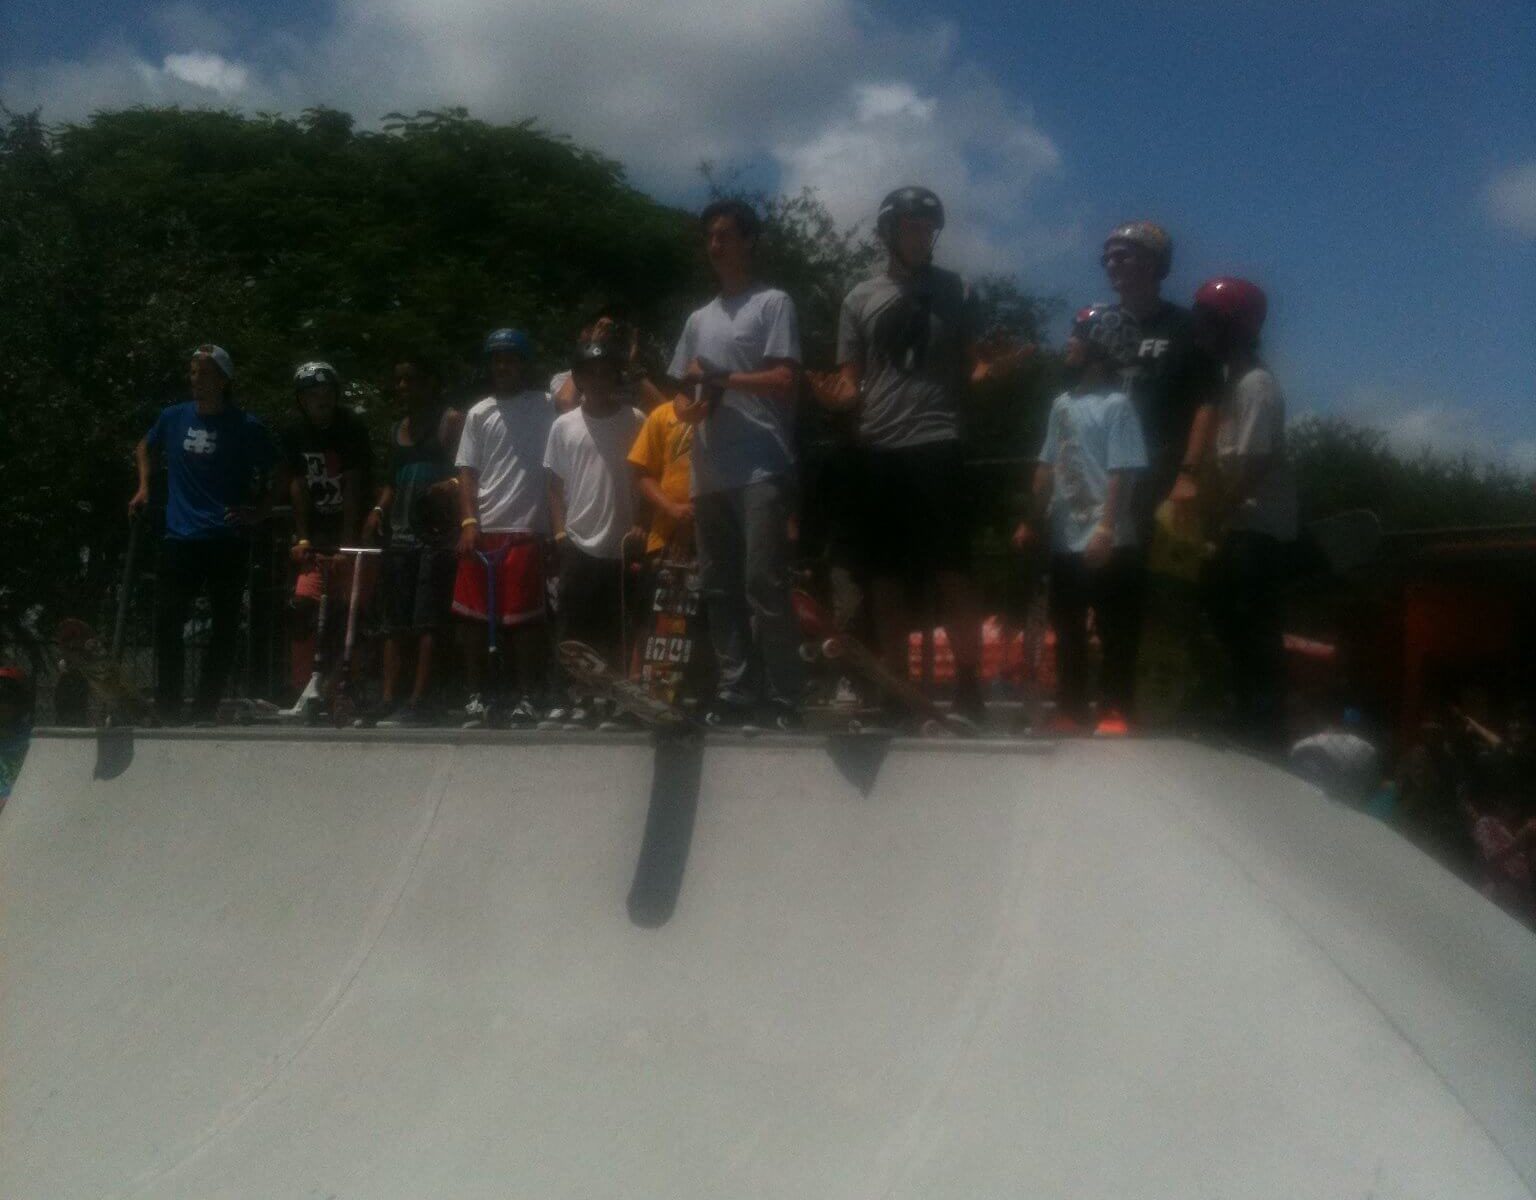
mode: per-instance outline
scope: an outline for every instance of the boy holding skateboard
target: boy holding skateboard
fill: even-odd
[[[470,694],[464,710],[464,728],[486,727],[491,717],[485,683],[491,624],[507,639],[521,697],[509,715],[513,725],[531,728],[539,720],[532,697],[542,681],[547,653],[542,547],[550,532],[548,490],[542,463],[555,413],[544,391],[528,386],[533,346],[523,331],[506,328],[493,331],[482,344],[491,375],[491,394],[470,408],[466,415],[456,457],[459,474],[459,561],[451,610],[462,619],[460,640]],[[488,571],[495,571],[494,586],[488,579]]]
[[[1088,722],[1087,655],[1087,614],[1091,608],[1102,648],[1100,696],[1096,734],[1123,734],[1135,691],[1137,536],[1132,500],[1138,477],[1148,464],[1139,420],[1130,399],[1118,388],[1113,342],[1119,323],[1116,311],[1104,306],[1091,306],[1078,312],[1063,356],[1072,386],[1054,401],[1033,481],[1031,516],[1015,530],[1014,545],[1022,550],[1037,537],[1035,523],[1042,515],[1048,519],[1050,548],[1049,610],[1057,638],[1058,694],[1052,732],[1078,732]]]
[[[622,362],[611,342],[591,340],[579,348],[572,369],[580,405],[553,420],[542,463],[549,474],[550,504],[559,557],[559,614],[562,640],[578,640],[596,651],[620,677],[628,670],[620,655],[627,638],[621,622],[627,606],[629,546],[638,550],[643,533],[636,527],[636,507],[627,456],[645,419],[639,410],[620,400]],[[558,706],[548,716],[550,722],[584,727],[594,717],[590,696],[579,696],[569,708]]]

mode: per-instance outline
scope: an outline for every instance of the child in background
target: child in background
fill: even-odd
[[[1484,753],[1474,776],[1472,795],[1461,802],[1479,858],[1482,894],[1536,929],[1536,809],[1531,790],[1536,787],[1536,758],[1497,750]]]
[[[1089,722],[1087,671],[1087,614],[1091,608],[1103,651],[1096,734],[1125,734],[1134,691],[1140,566],[1132,505],[1134,488],[1147,463],[1140,422],[1128,397],[1115,385],[1118,370],[1112,350],[1120,316],[1117,309],[1093,305],[1077,313],[1063,361],[1074,382],[1054,401],[1033,482],[1033,511],[1014,533],[1014,546],[1022,551],[1036,540],[1035,521],[1043,515],[1049,520],[1050,563],[1049,610],[1057,638],[1057,706],[1050,727],[1056,733],[1080,732]]]
[[[628,666],[621,661],[622,623],[629,580],[625,569],[626,541],[633,537],[637,552],[643,532],[636,527],[636,507],[627,455],[645,421],[641,412],[621,400],[622,364],[616,349],[609,342],[595,341],[579,348],[572,374],[580,397],[580,406],[557,417],[551,428],[543,462],[549,474],[551,512],[559,551],[559,615],[562,639],[581,641],[596,650],[617,673],[625,674]],[[558,702],[543,724],[583,728],[597,717],[591,697],[576,697],[569,707]]]

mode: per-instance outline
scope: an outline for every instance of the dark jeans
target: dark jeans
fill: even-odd
[[[628,665],[620,663],[622,607],[627,607],[631,620],[635,614],[633,587],[622,574],[620,560],[596,557],[565,541],[560,550],[559,621],[562,639],[578,640],[598,651],[607,663],[626,674]]]
[[[194,706],[198,716],[211,716],[222,696],[237,646],[241,597],[249,554],[248,542],[240,538],[181,540],[168,538],[162,542],[159,559],[155,641],[157,669],[156,706],[162,717],[179,717],[184,694],[185,654],[184,627],[196,595],[206,587],[211,611],[210,639],[199,676]]]
[[[1278,745],[1284,738],[1283,692],[1284,678],[1283,621],[1283,588],[1291,558],[1288,547],[1272,536],[1248,531],[1228,532],[1202,574],[1202,591],[1205,608],[1231,662],[1231,686],[1237,719],[1243,732],[1265,744]]]
[[[1057,708],[1061,714],[1082,721],[1088,714],[1087,611],[1092,608],[1101,645],[1100,706],[1130,716],[1133,708],[1143,580],[1142,556],[1133,548],[1116,549],[1104,567],[1089,568],[1080,554],[1053,554],[1050,567],[1049,617],[1056,634]]]

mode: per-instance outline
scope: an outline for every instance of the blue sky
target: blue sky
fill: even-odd
[[[1183,299],[1206,274],[1249,273],[1272,293],[1271,351],[1297,408],[1343,412],[1384,426],[1406,447],[1422,442],[1536,466],[1536,6],[1525,0],[1443,4],[1406,0],[1077,5],[827,0],[760,0],[750,9],[691,0],[617,7],[604,0],[341,0],[321,6],[257,1],[241,10],[202,3],[28,5],[8,0],[0,8],[0,100],[65,118],[105,105],[159,101],[292,109],[317,101],[342,105],[368,120],[391,108],[462,101],[486,117],[533,116],[623,159],[641,185],[668,199],[690,199],[699,158],[742,164],[786,186],[815,185],[844,220],[866,219],[883,189],[912,179],[934,183],[955,215],[940,252],[965,268],[1014,268],[1029,285],[1080,302],[1105,296],[1095,259],[1102,231],[1124,216],[1151,216],[1172,228],[1178,246],[1170,293]]]

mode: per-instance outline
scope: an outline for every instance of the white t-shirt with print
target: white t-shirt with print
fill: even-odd
[[[543,456],[555,413],[544,392],[531,389],[506,398],[489,397],[475,404],[466,415],[455,464],[479,472],[478,508],[481,532],[529,532],[546,536],[550,531],[547,481],[543,466]]]
[[[646,418],[638,409],[622,405],[611,415],[596,419],[582,406],[561,415],[552,424],[543,461],[545,468],[561,481],[564,495],[566,536],[574,545],[596,558],[619,559],[624,534],[636,524],[628,454]]]

